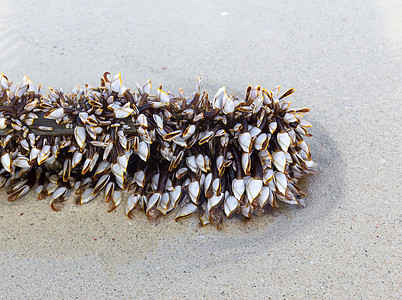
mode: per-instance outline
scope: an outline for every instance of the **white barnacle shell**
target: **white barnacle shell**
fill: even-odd
[[[205,172],[207,172],[207,168],[205,159],[203,155],[202,154],[198,154],[200,155],[197,155],[196,159],[196,163],[199,169],[200,169]]]
[[[261,133],[261,129],[255,126],[253,126],[250,130],[250,135],[252,139],[259,135]]]
[[[197,162],[196,161],[196,157],[194,156],[190,156],[186,158],[186,163],[189,168],[195,173],[197,172],[198,168]]]
[[[3,166],[7,172],[12,173],[12,161],[11,157],[9,153],[5,153],[1,155],[1,162]]]
[[[161,200],[162,196],[162,194],[160,193],[154,193],[149,199],[147,203],[147,207],[146,211],[148,214],[148,212],[153,206],[157,205],[160,200]]]
[[[195,204],[191,203],[188,203],[182,207],[178,212],[175,218],[175,220],[176,220],[187,217],[188,216],[192,214],[197,210],[197,206]]]
[[[36,99],[32,99],[34,100],[30,101],[25,105],[24,110],[28,111],[32,111],[35,108],[39,101]]]
[[[243,196],[245,189],[245,184],[243,179],[234,179],[232,182],[232,187],[233,193],[236,199],[237,199],[240,201],[242,196]]]
[[[67,188],[65,187],[59,187],[61,188],[57,188],[52,194],[52,197],[50,199],[49,204],[52,205],[54,201],[61,198],[65,196],[67,192]]]
[[[122,198],[122,194],[121,191],[115,190],[114,189],[112,196],[112,200],[114,203],[114,207],[113,209],[118,206],[121,202]]]
[[[120,74],[120,72],[113,77],[113,78],[110,86],[112,91],[119,93],[122,86],[121,72]]]
[[[26,157],[22,156],[18,156],[18,157],[14,159],[13,164],[14,165],[21,168],[29,168],[32,166],[29,163],[29,159]]]
[[[247,152],[243,153],[241,161],[242,165],[242,167],[246,175],[248,175],[250,174],[251,164],[250,153],[245,153]]]
[[[242,205],[241,208],[241,212],[245,217],[249,218],[251,217],[253,212],[252,208],[248,202],[247,201],[246,205]]]
[[[268,137],[266,133],[262,133],[258,135],[254,143],[254,145],[255,149],[259,150],[263,150],[263,151],[267,148],[268,144]]]
[[[184,130],[184,131],[182,135],[184,140],[187,140],[188,139],[195,133],[196,129],[195,125],[191,124]]]
[[[245,132],[245,133],[240,134],[238,140],[239,138],[239,143],[244,152],[249,153],[251,150],[251,136],[249,132]]]
[[[153,114],[153,118],[158,128],[161,130],[163,129],[163,120],[161,116],[157,114]]]
[[[89,202],[95,198],[95,195],[93,195],[93,188],[87,188],[83,193],[80,198],[80,201],[81,205],[82,205]]]
[[[259,179],[251,178],[250,178],[247,183],[247,185],[246,190],[248,199],[250,203],[259,195],[262,189],[263,185],[263,181]]]
[[[7,119],[3,117],[0,117],[0,129],[5,129],[7,126],[6,121],[7,123]]]
[[[279,172],[275,172],[274,179],[275,186],[277,187],[277,191],[282,194],[285,195],[287,186],[287,179],[286,177],[283,173]]]
[[[73,156],[72,161],[72,168],[76,167],[81,161],[83,156],[83,153],[78,151],[76,151]]]
[[[169,205],[171,205],[169,193],[168,192],[164,192],[166,193],[163,193],[161,198],[159,202],[158,209],[161,210],[162,213],[166,214],[166,213],[168,209]]]
[[[224,95],[226,94],[225,88],[226,89],[224,85],[223,87],[221,87],[215,95],[215,96],[212,102],[212,105],[214,109],[222,109]]]
[[[287,151],[290,145],[291,141],[289,134],[286,132],[282,132],[277,134],[277,139],[279,144],[281,148],[284,152],[288,152]]]
[[[149,159],[150,149],[149,144],[143,141],[141,142],[140,142],[138,146],[138,150],[137,152],[140,157],[143,161],[147,161],[148,157]]]
[[[269,125],[269,130],[271,133],[271,134],[275,132],[277,127],[277,122],[270,122]]]
[[[170,202],[175,207],[180,199],[182,194],[182,187],[180,186],[175,186],[173,191],[169,192],[169,196]]]
[[[259,195],[256,199],[256,202],[258,202],[258,205],[262,207],[264,207],[267,203],[271,194],[270,188],[266,186],[263,186],[261,191]]]
[[[134,175],[134,179],[137,184],[142,187],[144,186],[145,178],[145,174],[143,170],[139,170],[141,171],[137,171]]]
[[[147,118],[144,114],[140,114],[137,118],[137,123],[141,126],[145,128],[149,127],[148,126],[148,122]]]
[[[74,136],[77,143],[80,148],[83,148],[84,144],[86,140],[86,132],[85,127],[79,126],[77,126],[74,130]]]
[[[295,122],[297,121],[297,119],[293,113],[286,113],[283,118],[284,121],[288,123]]]
[[[209,199],[208,200],[208,209],[209,211],[215,206],[221,203],[222,198],[223,200],[224,194],[222,193],[219,194],[221,195],[217,195],[215,192],[214,195]]]
[[[195,182],[191,182],[188,187],[188,192],[191,200],[196,204],[198,203],[198,199],[200,195],[200,183],[197,181],[193,181]]]
[[[64,109],[63,107],[59,107],[54,109],[53,109],[47,114],[43,117],[50,119],[56,119],[54,120],[61,119],[64,115]]]
[[[165,103],[169,103],[170,100],[168,94],[162,90],[160,89],[158,89],[157,92],[157,96],[160,101],[160,102]]]
[[[142,91],[147,94],[151,94],[150,93],[152,89],[152,86],[150,78],[144,86],[143,85]]]
[[[112,164],[112,165],[111,169],[114,175],[118,178],[123,178],[124,176],[125,171],[123,169],[120,164],[116,163],[117,164]]]
[[[28,83],[27,82],[23,82],[16,90],[15,92],[15,96],[18,98],[21,98],[24,94],[26,91],[28,87]]]
[[[232,215],[233,215],[240,205],[240,201],[235,197],[234,196],[230,196],[224,200],[224,211],[226,215],[228,218]]]
[[[131,211],[135,209],[137,206],[139,202],[140,198],[138,194],[132,194],[128,197],[126,205],[126,215],[129,215]]]
[[[235,108],[235,106],[234,102],[225,92],[223,97],[222,104],[222,109],[223,113],[228,114],[234,112]]]
[[[284,172],[286,165],[286,157],[284,152],[282,151],[278,151],[273,154],[273,163],[276,168],[281,172],[284,173]]]
[[[0,73],[0,85],[1,89],[7,90],[8,89],[9,89],[10,84],[6,76],[2,73]]]
[[[134,111],[135,110],[129,107],[130,103],[128,101],[123,107],[119,107],[114,109],[114,112],[115,118],[120,119],[126,118],[131,115]]]
[[[38,157],[37,158],[38,165],[42,164],[50,155],[51,153],[51,147],[48,145],[44,145],[39,153]]]
[[[272,168],[267,167],[264,171],[263,174],[263,178],[264,184],[266,184],[273,178],[274,174],[274,172]]]

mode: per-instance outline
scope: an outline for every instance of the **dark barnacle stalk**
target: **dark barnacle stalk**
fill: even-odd
[[[42,95],[41,86],[36,88],[30,79],[25,76],[21,85],[16,86],[1,73],[0,80],[0,188],[8,188],[9,201],[13,201],[29,192],[36,183],[35,193],[39,200],[48,197],[51,208],[57,211],[61,209],[65,200],[75,194],[77,204],[86,204],[102,193],[110,211],[115,210],[127,194],[126,215],[133,219],[135,210],[142,209],[151,221],[174,211],[176,221],[199,211],[202,223],[220,227],[224,218],[240,214],[247,218],[265,213],[278,206],[278,200],[290,204],[305,205],[302,199],[306,194],[296,185],[301,178],[315,172],[317,164],[312,160],[310,149],[303,137],[310,136],[307,130],[311,125],[302,118],[310,109],[290,109],[288,98],[295,90],[291,89],[279,96],[279,87],[269,91],[257,86],[249,86],[243,99],[227,94],[224,86],[211,98],[201,87],[201,78],[197,79],[196,92],[187,97],[180,88],[178,96],[162,90],[162,85],[153,94],[151,81],[130,91],[122,83],[120,73],[113,77],[107,71],[103,76],[99,87],[77,86],[69,93],[49,88],[47,95]]]

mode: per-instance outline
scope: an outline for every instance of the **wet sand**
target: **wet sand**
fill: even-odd
[[[398,1],[324,1],[320,3],[314,1],[246,2],[238,1],[180,2],[118,1],[113,5],[106,1],[2,1],[0,5],[0,71],[18,83],[26,73],[35,83],[70,90],[77,84],[98,84],[103,71],[122,72],[125,86],[132,87],[151,78],[155,87],[162,83],[165,90],[193,92],[197,76],[203,76],[203,87],[212,94],[223,84],[230,91],[242,93],[250,83],[272,88],[280,84],[284,90],[296,86],[292,106],[312,109],[306,117],[313,125],[309,142],[314,157],[319,163],[320,173],[308,179],[307,207],[303,209],[285,207],[274,216],[256,217],[246,224],[238,219],[226,220],[220,232],[211,226],[199,227],[197,215],[176,223],[172,215],[155,223],[149,223],[143,213],[138,212],[133,220],[124,217],[123,206],[109,214],[100,197],[83,207],[77,207],[71,198],[60,213],[53,212],[46,201],[38,201],[32,193],[12,203],[7,203],[5,190],[0,192],[0,293],[5,299],[53,299],[138,298],[179,299],[183,298],[262,299],[393,299],[400,297],[401,193],[401,126],[402,12]]]

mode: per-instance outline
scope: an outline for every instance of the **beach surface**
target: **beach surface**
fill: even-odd
[[[7,202],[7,191],[0,191],[0,294],[2,299],[184,299],[253,299],[395,299],[401,297],[401,182],[402,26],[400,1],[197,1],[76,1],[0,1],[0,71],[13,81],[19,83],[26,74],[37,84],[70,90],[77,84],[98,85],[103,72],[122,73],[124,85],[133,88],[151,78],[154,88],[162,84],[164,89],[177,93],[180,86],[188,94],[194,91],[197,76],[203,76],[203,87],[212,95],[223,85],[242,96],[249,84],[259,84],[270,90],[280,84],[283,91],[295,86],[296,92],[292,96],[292,107],[310,107],[306,119],[313,124],[308,142],[321,171],[304,182],[308,192],[305,209],[285,206],[274,215],[256,217],[246,223],[238,218],[225,220],[220,231],[211,226],[199,227],[197,215],[175,223],[171,215],[153,224],[139,211],[131,221],[124,213],[124,204],[109,214],[100,197],[82,207],[69,198],[61,212],[52,212],[46,200],[38,201],[32,192],[12,203]]]

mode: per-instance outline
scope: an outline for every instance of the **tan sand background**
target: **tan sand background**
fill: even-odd
[[[257,217],[245,224],[237,219],[224,222],[222,232],[210,226],[199,228],[196,215],[177,223],[171,217],[150,224],[141,212],[132,220],[125,217],[123,207],[109,214],[100,197],[82,208],[75,206],[71,198],[60,213],[52,212],[47,201],[38,201],[32,193],[13,203],[6,202],[6,191],[0,191],[0,299],[96,299],[117,298],[180,299],[184,298],[229,299],[400,299],[401,271],[401,134],[402,6],[400,1],[182,1],[16,1],[0,0],[0,71],[18,83],[26,73],[36,83],[69,90],[76,84],[98,84],[103,71],[122,72],[125,85],[131,88],[151,77],[153,84],[175,92],[181,87],[189,94],[194,90],[196,76],[203,76],[203,86],[213,94],[222,85],[242,95],[248,84],[259,84],[270,89],[280,84],[284,90],[296,86],[292,106],[312,108],[306,118],[314,125],[309,142],[315,159],[319,162],[320,174],[307,180],[309,192],[306,209],[285,208],[275,216]]]

